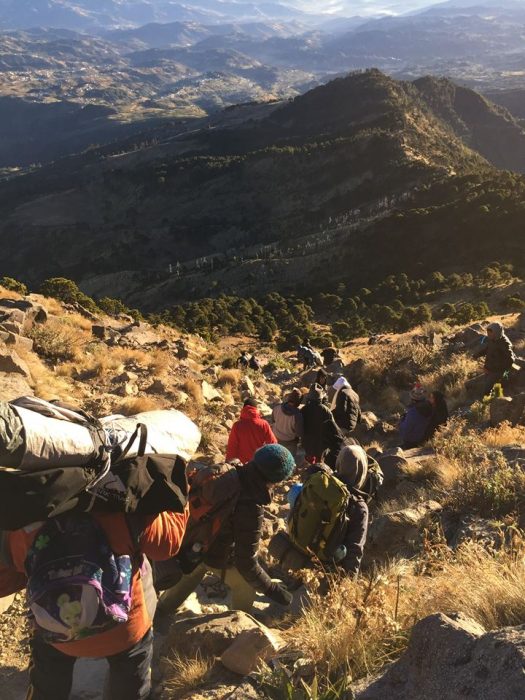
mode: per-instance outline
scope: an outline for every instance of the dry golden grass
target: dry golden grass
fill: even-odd
[[[478,362],[466,354],[448,356],[441,351],[418,342],[403,341],[389,345],[376,346],[368,350],[364,357],[366,361],[363,378],[375,387],[373,410],[388,413],[395,413],[401,410],[402,406],[399,395],[400,390],[407,390],[416,381],[421,382],[428,391],[437,390],[441,391],[446,395],[451,411],[465,403],[466,398],[465,383],[479,368]]]
[[[1,286],[0,287],[0,299],[14,299],[19,300],[23,298],[22,295],[16,292],[8,290]]]
[[[162,663],[165,677],[164,685],[170,699],[177,697],[195,690],[204,684],[214,664],[214,659],[199,655],[193,658],[184,657],[178,654],[175,654],[170,657],[163,659]]]
[[[469,428],[466,421],[457,418],[452,420],[435,435],[433,442],[434,447],[441,460],[448,462],[450,474],[457,470],[456,476],[445,492],[446,504],[455,511],[460,513],[471,512],[488,518],[505,516],[522,512],[525,501],[525,475],[518,464],[508,463],[502,452],[493,446],[488,446],[479,433]]]
[[[480,436],[483,443],[489,447],[494,447],[494,448],[516,444],[525,445],[525,426],[513,426],[508,422],[504,422],[496,427],[485,430]]]
[[[34,326],[29,334],[34,341],[34,347],[36,352],[52,362],[73,361],[76,365],[85,356],[86,348],[92,340],[91,333],[79,326],[76,319],[66,316],[61,318],[52,318],[45,324]]]
[[[442,489],[450,489],[458,478],[460,471],[460,467],[457,462],[438,455],[434,458],[422,460],[421,462],[414,461],[410,461],[405,471],[409,479],[413,481]]]
[[[321,673],[349,668],[353,678],[360,678],[378,670],[386,663],[398,657],[405,647],[412,626],[419,620],[435,612],[450,613],[460,611],[489,630],[508,625],[517,625],[525,622],[525,572],[523,539],[518,536],[511,551],[489,552],[475,543],[464,544],[455,554],[440,544],[416,565],[406,562],[396,562],[370,580],[362,579],[356,582],[348,577],[332,579],[328,595],[320,596],[314,593],[311,602],[302,615],[285,634],[291,648],[299,648],[304,657],[313,659]]]
[[[35,353],[19,348],[17,352],[21,358],[25,361],[31,374],[32,381],[30,383],[36,396],[45,400],[50,400],[57,399],[71,403],[72,399],[73,389],[72,384],[62,377],[53,372]]]
[[[191,404],[196,407],[202,406],[204,402],[201,383],[192,379],[187,379],[182,385],[182,391],[186,393],[190,398]]]
[[[102,379],[110,377],[123,371],[127,368],[142,369],[151,373],[158,377],[165,373],[169,366],[170,358],[168,353],[162,350],[156,349],[149,352],[137,349],[116,347],[111,348],[101,343],[92,343],[86,352],[82,353],[74,362],[64,364],[59,371],[65,376],[71,376],[77,373],[91,374]]]
[[[219,374],[217,382],[217,386],[222,389],[231,393],[238,387],[242,380],[243,376],[241,371],[236,369],[222,369]]]
[[[135,415],[139,413],[160,409],[165,407],[160,402],[150,397],[144,397],[138,396],[136,397],[127,397],[119,401],[116,406],[115,412],[128,416]]]

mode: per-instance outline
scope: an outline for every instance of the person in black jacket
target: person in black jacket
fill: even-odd
[[[476,357],[485,357],[484,368],[486,379],[484,386],[484,395],[489,395],[495,383],[501,383],[512,368],[515,358],[512,343],[505,333],[504,327],[499,323],[495,322],[490,324],[487,328],[487,338],[478,351],[473,355]]]
[[[232,609],[250,612],[258,591],[275,602],[285,606],[291,604],[292,596],[285,587],[272,581],[259,562],[258,553],[264,518],[264,507],[272,502],[273,484],[289,479],[295,471],[295,461],[290,452],[280,445],[266,445],[256,452],[252,461],[243,467],[239,467],[240,495],[231,517],[225,522],[219,535],[212,545],[201,563],[189,574],[183,576],[178,583],[160,597],[157,611],[161,614],[176,611],[197,587],[209,570],[218,574],[232,590]]]
[[[361,412],[359,395],[354,391],[345,377],[341,377],[332,385],[335,392],[334,396],[332,400],[331,409],[336,423],[343,433],[347,435],[354,431],[361,418]]]
[[[324,459],[331,467],[343,444],[343,437],[335,422],[331,411],[323,402],[324,392],[319,385],[313,384],[306,398],[307,403],[301,410],[303,417],[303,437],[302,442],[307,461],[314,463],[322,462],[327,452],[334,456],[333,461],[328,458]]]

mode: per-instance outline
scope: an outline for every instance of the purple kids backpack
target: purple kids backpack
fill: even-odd
[[[38,633],[49,643],[61,643],[81,640],[106,631],[127,621],[131,605],[132,559],[128,556],[117,556],[111,551],[105,533],[90,515],[72,513],[50,519],[44,524],[27,555],[25,565],[28,578],[27,601]]]

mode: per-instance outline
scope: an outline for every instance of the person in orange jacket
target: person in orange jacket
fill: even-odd
[[[246,464],[252,460],[257,450],[267,444],[277,444],[277,440],[268,422],[261,417],[257,407],[258,405],[256,399],[247,399],[244,404],[241,414],[240,419],[234,423],[229,436],[226,457],[226,461],[239,460],[242,464]]]
[[[134,567],[131,590],[131,607],[127,621],[107,631],[82,640],[53,645],[49,644],[36,634],[32,638],[31,645],[30,686],[26,700],[68,700],[72,686],[74,665],[78,657],[106,657],[109,664],[109,676],[105,694],[108,700],[146,700],[151,694],[150,670],[153,651],[152,624],[156,599],[151,575],[147,575],[148,568],[137,563]],[[157,516],[142,516],[140,532],[135,538],[130,529],[129,522],[124,514],[96,514],[92,516],[105,533],[109,546],[115,555],[128,555],[136,559],[137,551],[154,561],[166,560],[177,554],[180,548],[188,519],[188,510],[182,513],[165,512]],[[26,556],[40,529],[40,524],[6,534],[8,552],[10,557],[11,581],[23,580]],[[9,573],[4,566],[2,578],[7,578]]]

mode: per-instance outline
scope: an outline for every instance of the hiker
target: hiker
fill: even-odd
[[[321,387],[326,394],[328,385],[328,374],[325,369],[321,367],[318,371],[316,376],[315,383]]]
[[[345,377],[339,377],[336,381],[333,386],[335,393],[332,399],[331,409],[336,423],[345,436],[354,431],[361,418],[361,412],[359,395],[355,392]]]
[[[421,446],[425,441],[432,414],[432,407],[428,399],[427,392],[420,384],[416,384],[410,393],[411,405],[401,420],[399,427],[402,440],[402,449],[412,449]]]
[[[240,357],[238,358],[237,363],[238,366],[244,369],[246,369],[249,367],[250,359],[248,355],[247,351],[243,351]]]
[[[68,583],[63,593],[49,586],[46,593],[46,578],[41,577],[38,582],[46,595],[38,601],[42,607],[33,612],[33,621],[38,623],[42,620],[57,638],[58,631],[64,630],[73,641],[55,642],[47,641],[40,629],[35,629],[31,641],[30,688],[27,697],[33,700],[67,700],[71,692],[74,666],[77,658],[93,658],[106,657],[109,664],[108,695],[112,700],[144,700],[150,697],[151,685],[150,669],[153,653],[153,639],[152,624],[156,598],[147,557],[154,561],[168,559],[178,552],[184,535],[188,514],[187,510],[183,513],[165,512],[157,516],[142,516],[138,532],[133,533],[125,514],[73,514],[47,520],[43,528],[32,526],[24,529],[6,533],[10,560],[14,571],[21,577],[25,574],[25,567],[34,555],[45,560],[46,549],[64,545],[46,534],[48,525],[64,528],[66,533],[73,531],[75,535],[88,527],[87,523],[93,523],[95,537],[89,534],[88,551],[77,552],[84,562],[104,561],[103,557],[108,555],[108,545],[115,558],[126,554],[127,576],[131,577],[128,598],[129,610],[127,619],[102,632],[97,632],[98,614],[95,622],[92,618],[97,611],[96,588],[88,581],[83,583],[79,598],[75,599],[73,586]],[[57,565],[56,554],[49,552],[48,568]],[[113,581],[116,573],[111,569],[101,568]],[[68,561],[58,559],[58,566],[67,567]],[[35,578],[41,570],[36,567]],[[68,541],[77,541],[69,535]]]
[[[297,351],[297,362],[303,365],[303,372],[315,366],[316,364],[316,357],[314,352],[311,348],[301,345]]]
[[[441,426],[446,425],[449,418],[449,414],[446,399],[443,393],[439,391],[432,391],[429,397],[429,402],[432,408],[432,412],[429,424],[425,438],[425,442],[432,439]]]
[[[237,468],[240,485],[240,491],[236,505],[231,515],[223,525],[219,534],[204,557],[192,572],[183,576],[176,585],[162,594],[159,601],[159,614],[170,613],[178,609],[197,587],[208,571],[215,573],[231,588],[233,609],[248,612],[252,610],[257,591],[283,606],[289,606],[293,597],[283,585],[274,583],[259,563],[258,552],[264,518],[264,508],[273,501],[273,485],[289,479],[295,471],[295,462],[290,452],[281,445],[266,445],[258,450],[249,464]]]
[[[337,349],[333,347],[329,347],[322,350],[321,355],[323,359],[323,365],[328,366],[332,364],[336,359],[340,359],[338,353]]]
[[[246,464],[252,460],[255,453],[259,448],[265,445],[277,443],[277,439],[274,434],[268,422],[261,417],[258,408],[258,402],[252,398],[248,398],[244,403],[239,420],[235,422],[231,430],[228,441],[226,457],[227,462],[237,459],[243,464]]]
[[[363,493],[368,477],[368,457],[365,451],[361,446],[353,445],[347,445],[342,448],[337,458],[335,466],[335,474],[347,487],[353,496],[347,510],[348,523],[346,532],[342,543],[346,549],[346,555],[337,564],[348,573],[356,576],[359,572],[368,530],[369,511]]]
[[[280,445],[288,449],[295,458],[297,454],[298,441],[303,437],[303,416],[299,408],[302,401],[302,394],[299,389],[294,388],[281,404],[274,407],[273,412],[273,432]]]
[[[305,568],[312,555],[324,565],[343,569],[347,573],[355,576],[359,572],[368,530],[368,508],[364,495],[360,490],[364,487],[368,475],[367,456],[362,446],[343,446],[338,456],[334,471],[324,463],[312,465],[301,488],[297,486],[291,492],[289,500],[291,511],[288,523],[289,536],[292,546],[301,550],[307,559],[291,555],[285,538],[280,537],[283,548],[279,557],[284,565],[294,567],[295,562],[301,568]]]
[[[306,454],[306,460],[311,463],[317,463],[322,461],[324,457],[330,462],[334,460],[340,449],[343,442],[343,437],[335,422],[331,411],[323,402],[324,392],[319,385],[313,384],[306,398],[307,403],[301,410],[303,418],[303,435],[302,444]],[[332,460],[324,453],[329,452],[332,456]]]
[[[249,360],[249,368],[255,371],[261,371],[261,366],[260,362],[253,353]]]
[[[512,344],[505,332],[504,328],[501,323],[493,322],[487,328],[487,334],[486,338],[479,349],[474,353],[474,357],[485,357],[484,367],[485,377],[485,381],[483,387],[483,396],[489,395],[495,384],[500,383],[507,379],[511,371],[516,358],[514,352]]]

